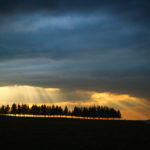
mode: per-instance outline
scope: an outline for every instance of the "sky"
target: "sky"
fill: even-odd
[[[0,0],[0,96],[0,104],[19,103],[56,104],[73,106],[74,105],[105,105],[120,109],[125,119],[150,119],[150,41],[150,4],[149,0],[128,0],[124,1],[120,0],[75,0],[77,1],[64,0]]]

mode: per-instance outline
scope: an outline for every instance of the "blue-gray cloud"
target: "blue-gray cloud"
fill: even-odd
[[[119,93],[128,93],[137,96],[149,98],[150,82],[150,70],[149,68],[150,62],[149,58],[150,54],[150,43],[149,41],[150,37],[149,24],[150,26],[149,11],[150,3],[146,0],[142,1],[138,0],[122,1],[114,0],[102,1],[98,0],[94,1],[77,1],[73,2],[68,0],[60,1],[61,0],[51,1],[34,0],[26,1],[15,0],[13,1],[6,0],[1,2],[0,9],[0,85],[19,84],[24,84],[47,87],[57,87],[67,91],[79,89],[84,90],[94,90],[99,92],[108,91]]]

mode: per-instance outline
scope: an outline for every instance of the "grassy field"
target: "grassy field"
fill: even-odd
[[[140,149],[145,150],[150,148],[150,124],[147,124],[141,121],[130,121],[102,120],[87,120],[56,118],[28,118],[10,117],[6,117],[0,116],[0,145],[2,146],[14,148],[19,149],[25,148],[27,149],[32,148],[40,148],[43,150],[47,149],[57,150],[55,149],[84,150],[110,150],[114,149],[115,150],[119,150]]]

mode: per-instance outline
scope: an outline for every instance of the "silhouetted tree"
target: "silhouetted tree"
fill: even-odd
[[[17,114],[21,114],[21,108],[20,104],[18,104],[17,109]]]
[[[32,105],[30,112],[31,114],[35,115],[39,115],[40,113],[40,107],[39,107],[36,105]]]
[[[25,104],[22,104],[21,107],[21,114],[28,114],[29,112],[29,106]]]
[[[16,104],[12,104],[11,111],[11,113],[16,115],[17,113],[17,105]]]
[[[42,105],[41,108],[41,114],[43,115],[47,115],[47,109],[46,105]]]
[[[115,118],[121,118],[121,114],[119,110],[117,112],[117,117]]]
[[[64,115],[68,115],[69,113],[68,108],[69,107],[65,106],[64,113]]]
[[[5,108],[5,114],[8,114],[10,110],[10,108],[8,104]]]
[[[3,104],[0,109],[0,113],[3,114],[5,114],[5,106]]]
[[[47,115],[52,115],[52,108],[49,106],[47,106]]]

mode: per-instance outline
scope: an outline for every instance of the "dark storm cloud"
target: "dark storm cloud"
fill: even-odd
[[[78,0],[74,1],[66,0],[19,0],[0,0],[0,13],[2,16],[5,15],[10,15],[22,13],[22,14],[29,13],[43,12],[48,13],[54,15],[61,15],[67,13],[89,13],[97,11],[101,12],[105,12],[105,11],[110,14],[115,15],[118,17],[129,20],[135,22],[147,24],[148,21],[149,23],[150,4],[149,0],[128,0],[124,1],[116,0],[105,0],[107,1],[99,0]]]
[[[129,0],[125,1],[115,0],[114,1],[110,0],[105,1],[99,0],[81,0],[83,1],[78,0],[74,1],[66,0],[44,0],[46,1],[38,0],[1,0],[0,10],[1,14],[5,14],[12,15],[12,13],[33,13],[31,12],[41,11],[54,12],[59,14],[64,13],[70,11],[74,12],[75,11],[79,12],[80,11],[84,12],[85,11],[89,11],[94,10],[100,7],[104,7],[104,9],[107,9],[107,6],[110,10],[111,9],[117,8],[116,11],[118,10],[122,11],[122,8],[130,10],[131,7],[141,4],[146,6],[148,6],[142,2],[142,4],[141,2],[137,0],[138,1]],[[121,6],[122,7],[120,8],[117,6]],[[149,1],[144,1],[147,2]]]
[[[149,29],[150,23],[150,2],[147,0],[128,0],[124,1],[118,0],[109,0],[105,1],[97,0],[78,0],[74,1],[68,0],[11,0],[0,0],[0,85],[21,84],[25,84],[37,86],[62,88],[65,91],[73,91],[78,89],[83,90],[91,90],[99,92],[104,92],[109,91],[117,93],[127,93],[136,96],[149,98],[150,82],[150,62],[149,58],[150,54],[150,33]]]
[[[111,8],[116,7],[116,11],[118,10],[123,11],[122,8],[129,10],[132,8],[132,9],[136,9],[132,6],[137,6],[136,10],[137,9],[142,9],[143,5],[145,9],[149,7],[148,6],[149,1],[147,0],[128,0],[124,1],[116,0],[105,0],[107,1],[99,0],[81,0],[83,1],[78,0],[74,1],[66,0],[44,0],[46,1],[38,0],[1,0],[1,13],[14,12],[20,11],[25,12],[30,11],[28,12],[32,12],[36,10],[38,11],[41,10],[48,11],[53,10],[64,11],[64,9],[69,10],[77,10],[77,11],[81,10],[83,11],[87,9],[91,10],[94,9],[98,8],[99,6]],[[121,7],[118,7],[119,6]]]

